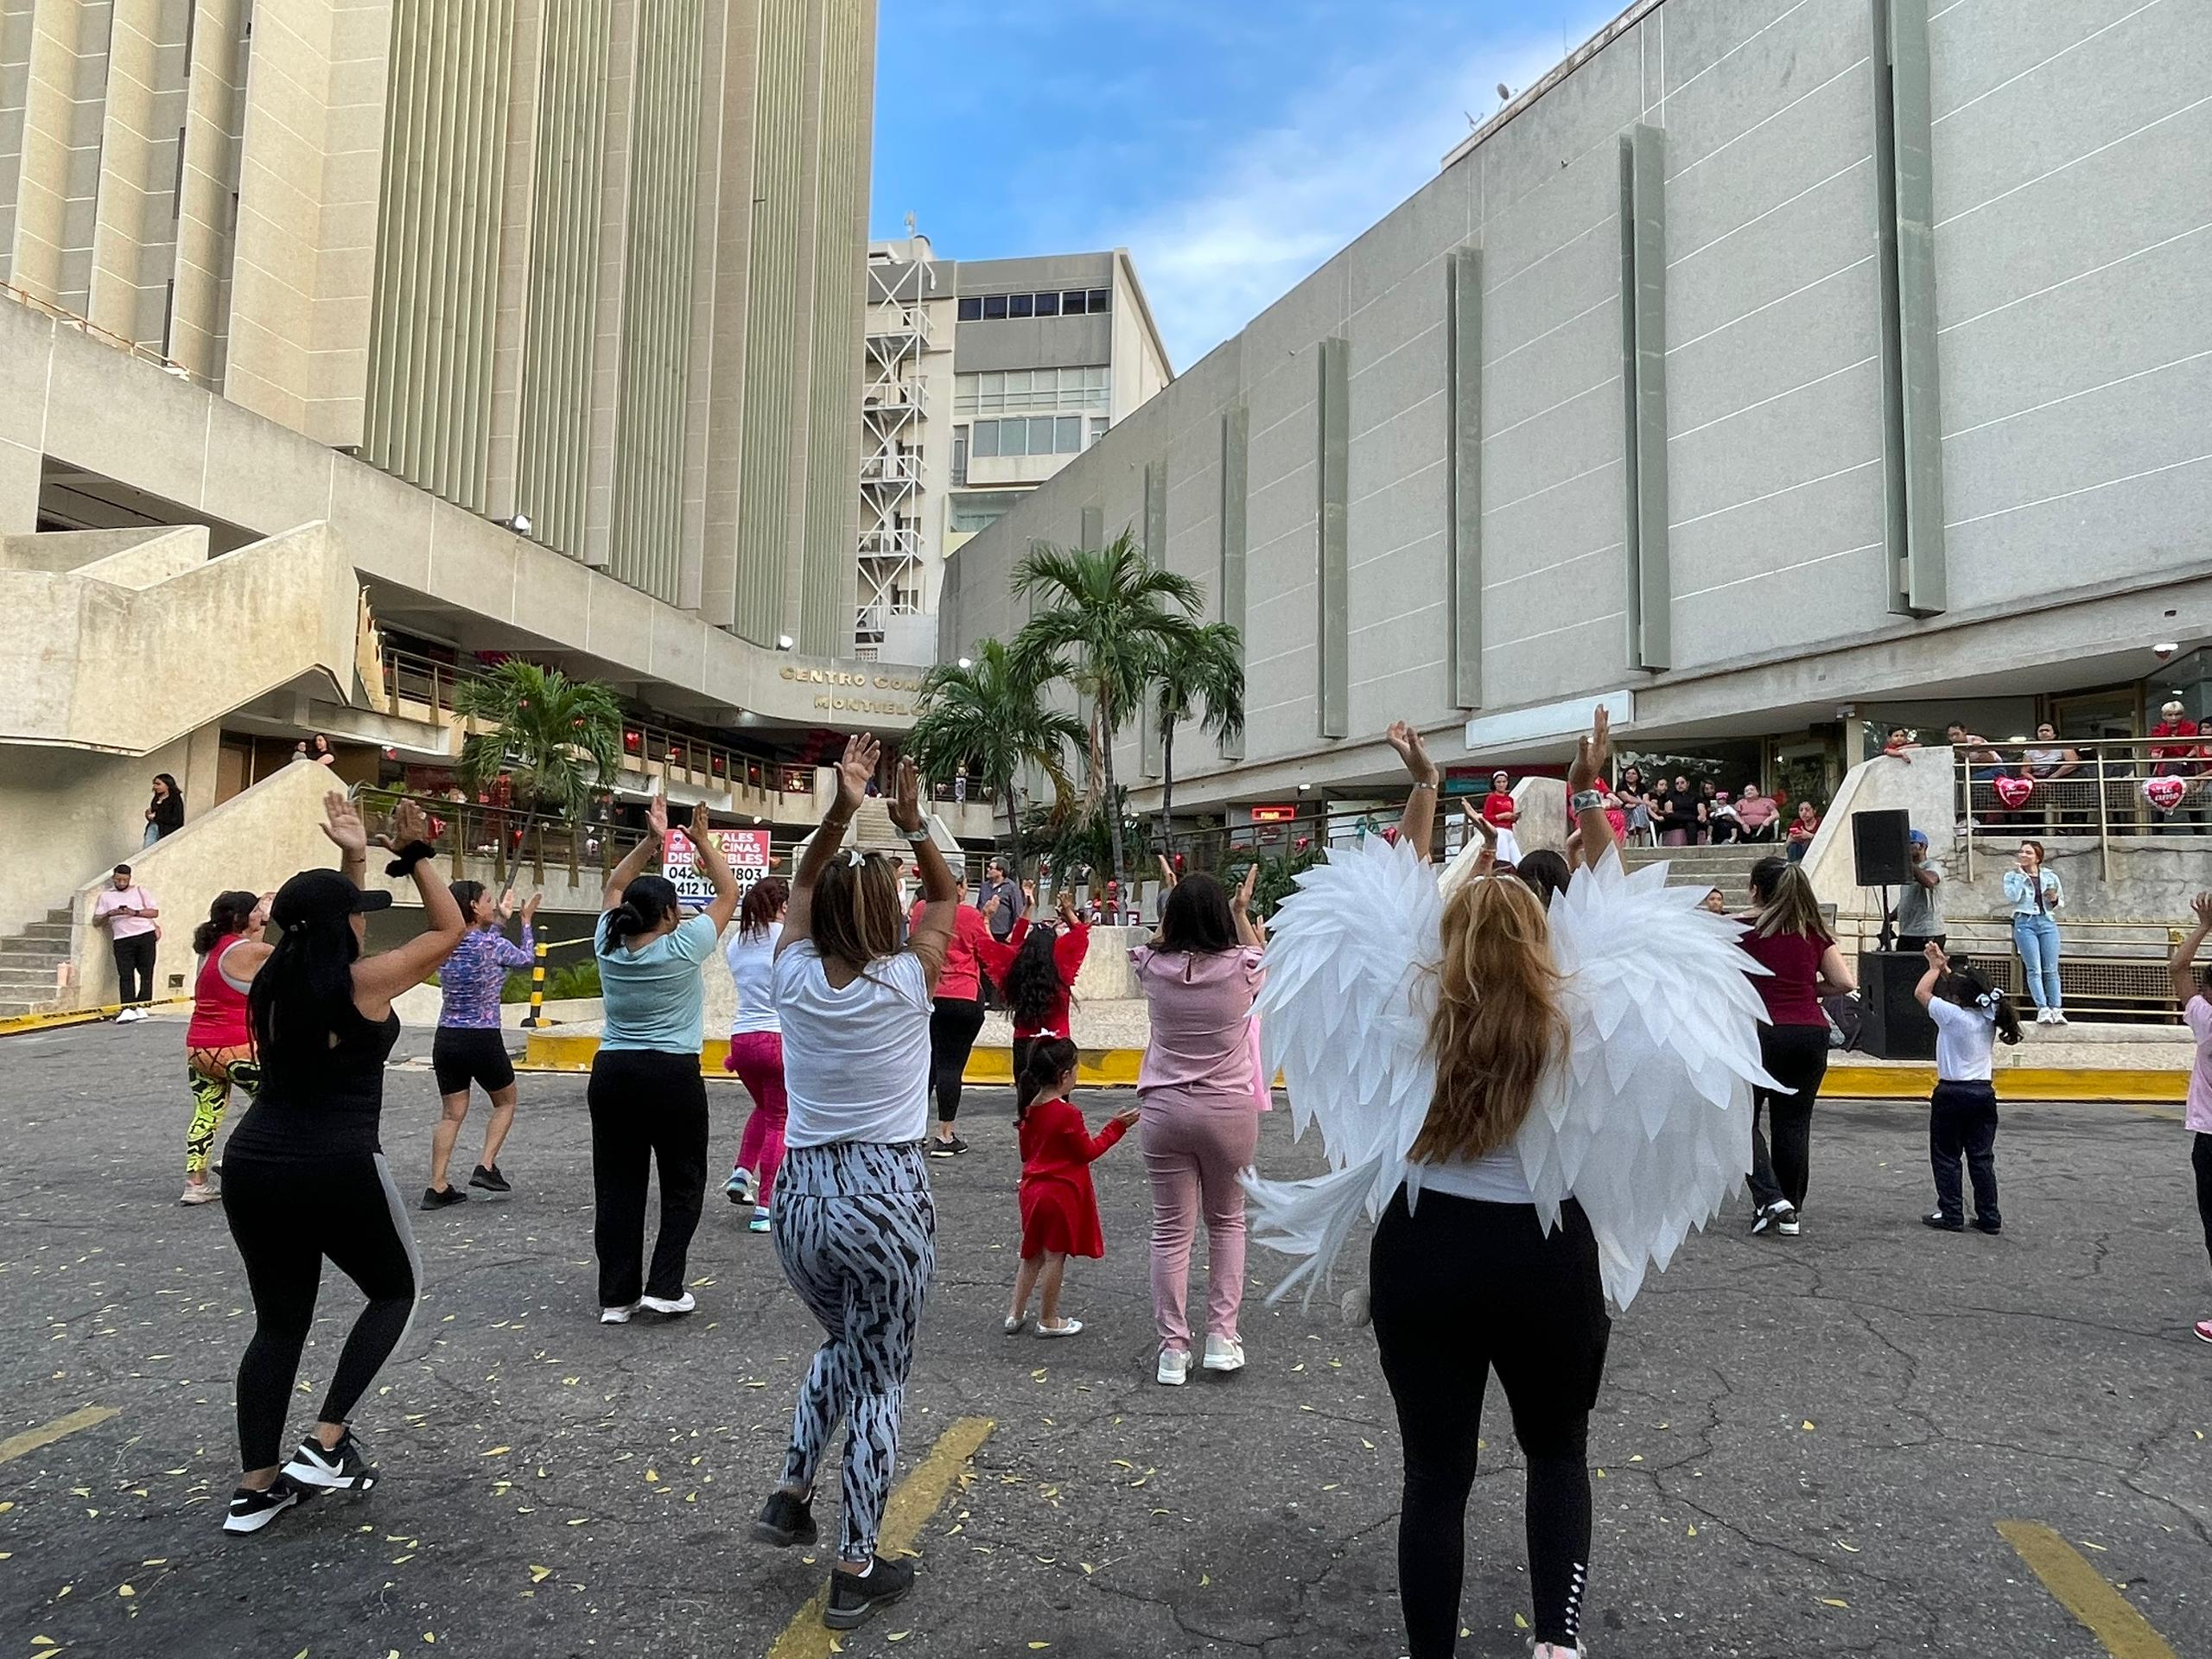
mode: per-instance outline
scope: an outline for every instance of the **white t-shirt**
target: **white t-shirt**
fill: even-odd
[[[1929,1012],[1937,1028],[1936,1055],[1938,1078],[1948,1082],[1986,1081],[1992,1079],[1995,1013],[1975,1007],[1964,1007],[1936,995],[1929,1001]]]
[[[731,1030],[731,1035],[777,1032],[779,1028],[773,982],[775,945],[784,931],[782,922],[773,922],[761,933],[748,936],[741,931],[733,935],[726,948],[726,957],[734,982],[737,1000]]]
[[[781,1027],[788,1109],[786,1146],[803,1147],[849,1141],[903,1144],[920,1141],[926,1135],[931,1002],[923,964],[912,952],[880,959],[842,989],[831,986],[812,943],[802,940],[785,950],[774,963],[775,1001]]]

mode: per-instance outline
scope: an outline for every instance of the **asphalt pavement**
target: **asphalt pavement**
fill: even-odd
[[[778,1473],[793,1394],[817,1335],[742,1213],[714,1192],[690,1259],[700,1311],[685,1320],[596,1324],[582,1079],[529,1075],[505,1166],[514,1197],[414,1217],[426,1273],[418,1321],[356,1419],[384,1482],[367,1497],[321,1498],[253,1538],[219,1531],[236,1471],[231,1381],[251,1318],[219,1206],[176,1205],[188,1115],[179,1019],[0,1039],[0,1113],[10,1125],[0,1224],[0,1623],[16,1652],[162,1656],[765,1656],[832,1651],[804,1609],[829,1563],[752,1544],[747,1526]],[[1592,1440],[1597,1529],[1584,1629],[1593,1656],[2097,1656],[2212,1655],[2212,1350],[2190,1333],[2212,1301],[2178,1111],[2093,1104],[2009,1107],[1998,1142],[2005,1236],[1930,1234],[1924,1116],[1910,1106],[1822,1103],[1803,1237],[1751,1238],[1740,1214],[1691,1243],[1618,1322]],[[965,1158],[936,1164],[940,1264],[908,1399],[901,1468],[925,1465],[903,1501],[921,1565],[914,1595],[841,1643],[846,1655],[1311,1657],[1402,1654],[1394,1580],[1398,1439],[1371,1338],[1326,1306],[1264,1308],[1279,1261],[1254,1249],[1245,1372],[1166,1390],[1153,1382],[1141,1157],[1133,1137],[1096,1166],[1109,1255],[1070,1267],[1066,1305],[1089,1328],[1068,1342],[1000,1334],[1018,1239],[1010,1097],[970,1091]],[[1521,1463],[1496,1393],[1471,1511],[1463,1654],[1517,1656],[1527,1643]],[[414,1032],[388,1078],[385,1146],[410,1198],[420,1194],[436,1097]],[[305,1427],[359,1300],[333,1274],[305,1361],[296,1430]],[[1290,1174],[1319,1166],[1278,1110],[1263,1125],[1262,1163]],[[742,1092],[713,1087],[717,1157],[735,1150]],[[455,1165],[474,1161],[480,1119],[471,1120]]]

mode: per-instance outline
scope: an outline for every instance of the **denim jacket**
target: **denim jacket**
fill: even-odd
[[[2032,916],[2037,913],[2036,894],[2026,873],[2016,868],[2004,874],[2004,892],[2014,916]],[[2056,872],[2045,868],[2040,872],[2042,887],[2048,911],[2055,912],[2063,905],[2063,885]]]

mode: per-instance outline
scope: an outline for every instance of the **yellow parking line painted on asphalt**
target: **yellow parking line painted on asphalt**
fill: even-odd
[[[2124,1597],[2102,1575],[2096,1567],[2051,1529],[2031,1522],[1999,1521],[1997,1529],[2060,1604],[2096,1638],[2113,1659],[2178,1659],[2174,1650]]]
[[[0,1465],[62,1440],[68,1435],[105,1421],[119,1414],[119,1408],[86,1406],[44,1425],[0,1441]]]
[[[890,1494],[880,1532],[877,1553],[888,1557],[909,1548],[953,1487],[963,1467],[995,1426],[992,1419],[969,1417],[957,1420],[939,1437],[928,1454]],[[766,1659],[828,1659],[834,1633],[821,1622],[828,1592],[826,1582],[800,1610],[767,1651]],[[834,1556],[834,1545],[825,1545],[820,1554]]]
[[[0,1018],[0,1036],[69,1027],[110,1019],[120,1012],[123,1005],[118,1004],[45,1014],[23,1014]],[[143,1006],[154,1009],[189,1008],[191,998],[165,998]]]

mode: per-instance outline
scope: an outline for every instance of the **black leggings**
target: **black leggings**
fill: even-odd
[[[984,1022],[983,1005],[975,998],[936,997],[930,1023],[931,1046],[931,1086],[936,1098],[938,1121],[950,1124],[955,1120],[960,1105],[964,1070]]]
[[[600,1301],[602,1308],[633,1306],[643,1294],[674,1301],[683,1297],[689,1247],[702,1215],[708,1170],[709,1113],[698,1053],[602,1048],[595,1057],[586,1095],[591,1126]],[[660,1223],[647,1273],[643,1244],[649,1179],[657,1164],[660,1186]]]
[[[1829,1032],[1823,1025],[1762,1025],[1759,1031],[1762,1065],[1791,1094],[1763,1088],[1754,1090],[1752,1163],[1748,1178],[1754,1201],[1761,1208],[1782,1200],[1802,1211],[1808,1185],[1810,1120],[1829,1055]],[[1772,1138],[1771,1152],[1758,1120],[1763,1110],[1768,1117]]]
[[[1370,1251],[1371,1306],[1382,1364],[1396,1407],[1403,1449],[1404,1480],[1398,1542],[1400,1592],[1412,1659],[1433,1659],[1454,1652],[1463,1578],[1465,1509],[1475,1472],[1487,1374],[1497,1370],[1528,1465],[1526,1534],[1536,1641],[1574,1645],[1591,1545],[1592,1510],[1586,1456],[1587,1422],[1602,1377],[1609,1334],[1594,1238],[1580,1205],[1567,1202],[1558,1229],[1546,1235],[1532,1205],[1483,1203],[1428,1191],[1410,1212],[1402,1188],[1376,1226]]]
[[[279,1464],[285,1423],[327,1258],[369,1298],[344,1344],[318,1419],[343,1424],[379,1370],[404,1338],[416,1306],[420,1268],[401,1200],[381,1154],[296,1164],[242,1154],[233,1146],[224,1170],[224,1210],[248,1276],[256,1316],[256,1329],[239,1366],[237,1382],[237,1416],[243,1467],[251,1471]]]
[[[2199,1131],[2193,1135],[2192,1160],[2199,1213],[2204,1228],[2208,1255],[2212,1255],[2212,1133]]]

